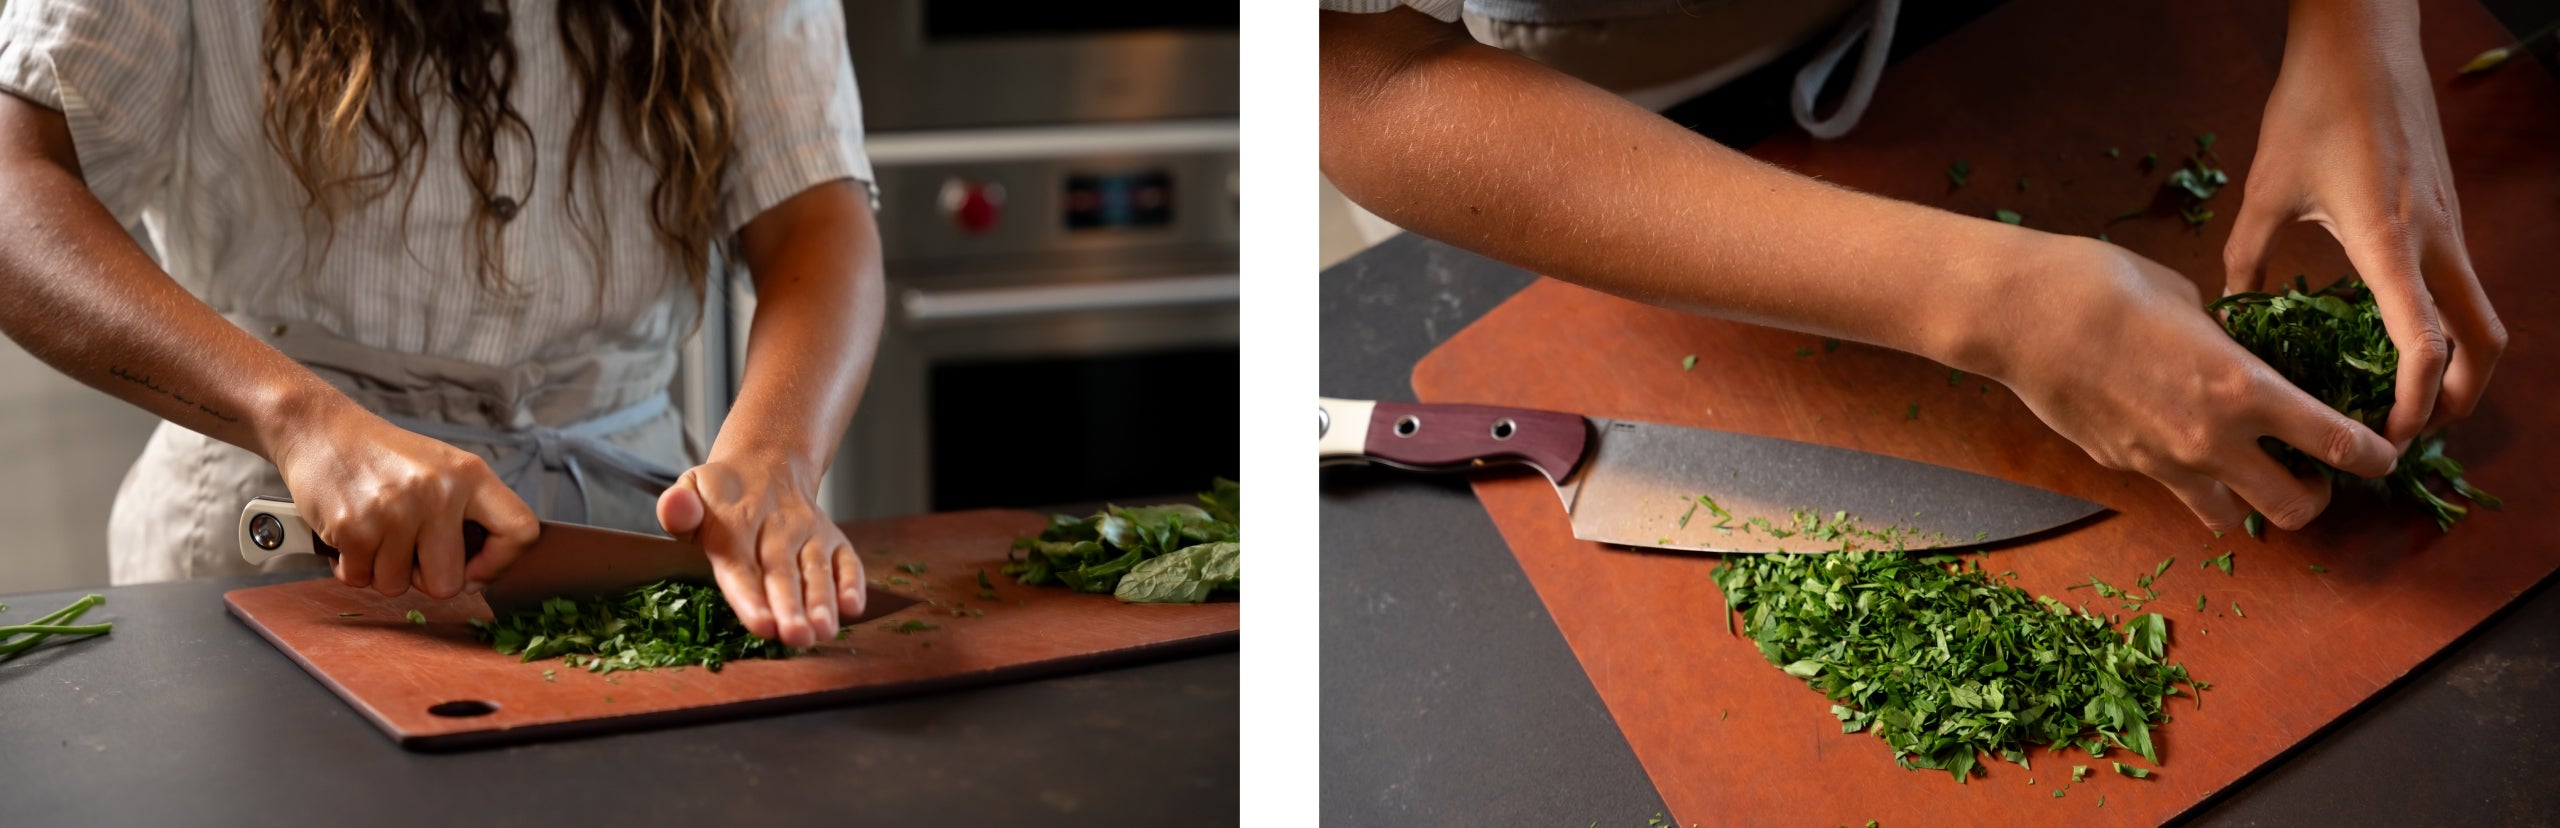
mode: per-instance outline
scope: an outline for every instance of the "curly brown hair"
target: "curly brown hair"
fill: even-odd
[[[471,220],[479,281],[494,292],[510,288],[499,251],[501,222],[490,202],[499,195],[497,143],[503,132],[533,138],[509,99],[517,72],[517,52],[509,36],[512,13],[503,0],[269,0],[262,44],[266,65],[264,126],[330,237],[343,210],[385,196],[403,179],[414,196],[428,144],[421,99],[439,93],[451,104],[457,123],[459,161],[477,200]],[[650,192],[651,224],[663,252],[681,265],[697,297],[702,291],[720,217],[719,191],[733,148],[730,43],[724,0],[559,0],[556,23],[582,96],[572,131],[565,191],[577,194],[580,167],[595,163],[609,106],[631,151],[641,152],[659,174]],[[568,207],[603,263],[604,246],[573,197]],[[600,196],[590,187],[583,207],[600,211]]]

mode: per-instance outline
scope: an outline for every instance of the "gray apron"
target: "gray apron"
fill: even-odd
[[[282,322],[234,315],[231,321],[292,357],[362,406],[399,426],[475,453],[542,518],[663,535],[655,517],[655,499],[698,455],[668,399],[676,357],[672,348],[602,348],[573,358],[500,367],[371,348],[339,337],[307,322]],[[121,485],[111,511],[108,535],[112,583],[123,584],[258,572],[241,558],[234,535],[241,507],[252,495],[290,496],[277,469],[256,454],[163,421]],[[318,568],[322,563],[308,555],[272,560],[265,569]]]

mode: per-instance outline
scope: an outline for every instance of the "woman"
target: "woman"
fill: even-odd
[[[2253,507],[2278,526],[2296,530],[2325,509],[2331,493],[2325,477],[2296,478],[2257,445],[2271,435],[2356,475],[2381,476],[2419,432],[2467,416],[2479,400],[2508,337],[2472,272],[2426,70],[2418,56],[2418,11],[2408,0],[2293,0],[2281,73],[2266,107],[2259,146],[2288,149],[2255,158],[2225,259],[2229,290],[2257,290],[2275,230],[2297,219],[2327,226],[2372,289],[2400,355],[2394,407],[2380,435],[2304,394],[2223,335],[2184,276],[2109,243],[2036,231],[1858,193],[1762,164],[1551,68],[1478,43],[1458,21],[1461,11],[1518,16],[1512,26],[1477,25],[1500,40],[1586,61],[1601,49],[1568,47],[1601,33],[1675,31],[1670,25],[1537,24],[1604,7],[1674,17],[1734,14],[1753,1],[1627,0],[1604,4],[1502,0],[1326,0],[1322,36],[1322,167],[1343,194],[1398,225],[1542,273],[1647,302],[1902,349],[2009,385],[2041,419],[2109,467],[2141,471],[2169,488],[2214,532],[2237,531]],[[1800,78],[1791,108],[1810,132],[1828,138],[1852,124],[1873,84],[1899,3],[1879,0],[1852,26],[1875,31],[1842,112],[1819,120],[1809,114],[1818,78],[1845,55],[1849,39],[1835,40]],[[1976,311],[2033,292],[2049,303],[2037,313],[1987,319]],[[1682,88],[1674,73],[1653,72],[1625,84],[1638,91]],[[1620,51],[1645,52],[1661,40],[1648,34]],[[1800,35],[1800,17],[1772,28]],[[1737,61],[1767,54],[1727,48]]]
[[[0,330],[58,370],[164,417],[116,499],[108,544],[117,583],[240,572],[233,527],[247,497],[290,493],[321,539],[342,551],[332,570],[345,585],[446,598],[481,588],[538,535],[537,516],[697,538],[709,552],[719,585],[752,633],[805,647],[861,611],[863,574],[851,547],[812,499],[865,378],[880,325],[882,276],[841,9],[829,0],[427,2],[423,0],[271,0],[264,10],[182,0],[11,0],[0,22],[0,238]],[[761,296],[738,398],[718,439],[698,464],[666,399],[677,343],[695,329],[710,267],[726,260],[745,263]],[[486,548],[465,562],[464,522],[488,528]]]

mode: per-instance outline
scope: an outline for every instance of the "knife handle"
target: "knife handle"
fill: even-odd
[[[301,517],[293,500],[257,495],[244,507],[238,527],[238,544],[243,558],[251,564],[261,564],[276,557],[289,554],[314,554],[335,560],[340,551],[322,541]],[[475,521],[465,521],[464,528],[465,560],[477,554],[486,542],[488,531]]]
[[[1381,402],[1319,398],[1319,451],[1321,465],[1375,463],[1426,471],[1463,471],[1495,465],[1526,465],[1538,469],[1552,481],[1564,481],[1580,463],[1589,439],[1587,420],[1578,415],[1540,410],[1479,405]]]

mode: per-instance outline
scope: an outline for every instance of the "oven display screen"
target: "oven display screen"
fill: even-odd
[[[925,0],[923,20],[927,40],[1022,36],[1088,35],[1151,30],[1194,30],[1235,32],[1239,27],[1240,4],[1183,0],[1125,0],[1121,2],[1071,3],[1048,0]]]
[[[1071,174],[1066,178],[1064,190],[1064,225],[1071,230],[1085,230],[1165,227],[1173,222],[1173,177],[1159,170],[1116,174]]]

